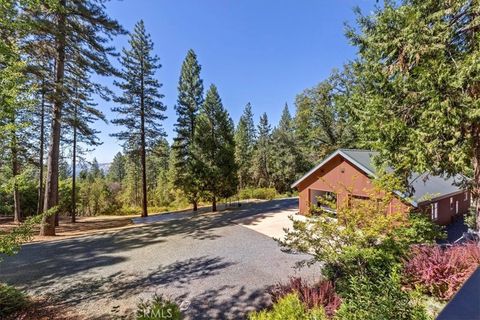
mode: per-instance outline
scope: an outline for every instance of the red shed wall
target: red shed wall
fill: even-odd
[[[349,194],[368,197],[370,189],[372,191],[372,184],[371,179],[354,165],[339,155],[337,155],[324,165],[301,182],[297,187],[299,194],[299,210],[301,214],[308,214],[310,206],[310,190],[317,190],[335,192],[337,195],[337,205],[345,204]],[[391,208],[400,208],[406,212],[410,207],[398,199],[394,199],[391,204]]]
[[[467,191],[459,193],[453,195],[444,197],[427,202],[421,203],[419,205],[419,209],[427,214],[431,218],[431,204],[437,201],[438,205],[438,218],[434,221],[441,225],[446,225],[450,223],[455,219],[460,216],[468,212],[470,205],[470,194]],[[455,202],[458,201],[459,207],[458,213],[456,215],[456,209]],[[453,204],[451,207],[450,203],[452,197]]]

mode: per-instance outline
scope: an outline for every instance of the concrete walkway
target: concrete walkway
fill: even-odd
[[[283,239],[286,234],[286,229],[293,229],[293,222],[290,218],[296,220],[300,220],[305,221],[307,217],[297,214],[299,209],[295,208],[284,210],[273,212],[268,212],[262,213],[252,217],[248,217],[235,221],[240,225],[265,235],[272,238],[279,239]],[[257,218],[261,217],[261,219]]]

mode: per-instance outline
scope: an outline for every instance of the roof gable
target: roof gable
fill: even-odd
[[[367,161],[367,156],[369,160],[371,156],[365,155],[358,157],[352,157],[352,152],[359,153],[372,153],[371,151],[363,150],[357,150],[339,149],[334,152],[318,164],[303,176],[291,185],[292,188],[296,187],[296,186],[306,179],[312,174],[318,170],[331,160],[338,155],[342,156],[342,157],[350,162],[361,171],[365,173],[365,174],[369,176],[376,177],[374,170],[372,170],[373,166],[369,165],[370,161]]]

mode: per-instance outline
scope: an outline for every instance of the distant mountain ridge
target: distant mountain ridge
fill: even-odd
[[[99,163],[99,168],[106,174],[107,174],[110,168],[111,164],[111,162],[109,163]]]
[[[92,166],[90,163],[82,163],[77,165],[77,175],[82,171],[86,170],[90,170]],[[98,163],[99,169],[105,174],[107,174],[109,171],[111,164],[111,162],[107,163]]]

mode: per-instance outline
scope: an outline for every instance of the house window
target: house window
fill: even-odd
[[[438,218],[438,203],[436,202],[431,204],[431,219],[433,220],[437,220]]]
[[[468,201],[468,192],[465,192],[464,195],[464,201]]]
[[[450,197],[450,210],[453,210],[454,206],[453,205],[453,197]]]
[[[457,201],[455,201],[455,214],[458,214],[459,210],[459,202]]]
[[[349,197],[349,204],[350,208],[357,208],[361,207],[364,202],[369,200],[369,197],[357,195],[354,195],[350,194]]]

